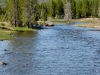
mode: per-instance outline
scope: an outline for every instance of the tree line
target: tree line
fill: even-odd
[[[56,17],[59,18],[63,18],[64,14],[64,2],[61,0],[49,0],[48,2],[44,2],[40,4],[39,3],[37,0],[7,0],[5,7],[0,9],[0,16],[3,15],[1,18],[1,22],[2,20],[6,21],[10,21],[12,26],[13,25],[16,27],[17,26],[21,27],[22,26],[28,25],[26,26],[30,27],[33,25],[31,24],[36,24],[36,20],[37,22],[40,18],[42,21],[46,21],[48,18],[49,17],[54,17],[52,18]],[[2,10],[5,9],[5,11]]]
[[[11,24],[15,26],[15,27],[18,26],[20,27],[26,25],[29,27],[33,26],[31,25],[35,23],[36,23],[37,19],[38,20],[40,13],[38,12],[40,8],[39,4],[38,4],[37,0],[7,0],[6,6],[6,10],[7,20],[11,22]]]
[[[63,18],[64,14],[64,4],[62,0],[54,0],[56,1],[52,0],[47,2],[44,2],[40,4],[39,3],[37,0],[7,0],[6,6],[5,10],[6,8],[6,14],[5,12],[6,18],[6,20],[12,22],[10,23],[16,27],[16,26],[20,26],[19,27],[27,25],[28,27],[32,27],[33,24],[37,24],[36,20],[37,21],[41,19],[42,21],[46,21],[48,18],[49,17],[54,17],[52,18],[56,17],[59,18]]]
[[[2,20],[11,22],[12,25],[22,27],[20,26],[25,26],[27,25],[28,27],[32,27],[33,24],[38,24],[35,22],[39,20],[46,21],[49,17],[52,18],[61,18],[63,19],[65,14],[66,2],[66,0],[50,0],[46,2],[42,2],[41,4],[36,0],[7,0],[5,7],[0,7],[0,21],[2,21]],[[73,19],[78,18],[96,17],[99,17],[98,13],[100,10],[99,11],[100,5],[99,7],[100,0],[70,0],[71,4],[71,9],[72,17]]]
[[[71,6],[72,10],[71,8],[72,12],[72,18],[81,18],[94,17],[99,17],[99,14],[98,16],[100,9],[99,11],[100,5],[99,7],[100,3],[100,0],[71,0]]]
[[[50,6],[51,4],[51,8],[48,9],[52,12],[49,14],[53,14],[52,17],[55,17],[55,15],[59,16],[60,16],[61,19],[61,15],[65,15],[66,14],[65,10],[66,12],[65,8],[66,10],[66,5],[67,3],[66,2],[70,1],[71,3],[71,9],[72,17],[73,19],[82,18],[97,17],[99,17],[100,15],[99,16],[100,12],[99,14],[100,10],[100,0],[52,0]],[[57,10],[60,14],[58,15]],[[57,6],[58,4],[58,8]],[[58,18],[60,17],[56,17]],[[53,10],[50,10],[51,9]]]
[[[100,0],[51,0],[48,2],[46,2],[47,12],[47,16],[49,16],[53,18],[64,18],[64,17],[66,13],[65,10],[66,12],[65,8],[66,10],[66,5],[67,3],[66,2],[70,1],[71,3],[71,9],[72,17],[73,19],[82,18],[98,17],[100,16],[99,13],[100,15]]]

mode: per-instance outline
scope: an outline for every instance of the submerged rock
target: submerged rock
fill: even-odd
[[[4,49],[4,51],[9,51],[6,49]]]
[[[43,28],[41,24],[33,24],[32,27],[34,29],[42,29]]]
[[[0,40],[0,41],[4,41],[2,40]]]

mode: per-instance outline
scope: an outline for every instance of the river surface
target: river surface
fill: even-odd
[[[0,61],[6,62],[8,64],[0,66],[0,75],[100,75],[100,31],[94,31],[93,29],[87,28],[83,28],[75,27],[74,25],[78,23],[73,23],[69,25],[65,24],[58,24],[53,27],[47,27],[43,29],[34,31],[32,32],[21,32],[14,34],[13,35],[14,39],[10,40],[8,40],[0,41]],[[6,48],[6,52],[5,50]]]

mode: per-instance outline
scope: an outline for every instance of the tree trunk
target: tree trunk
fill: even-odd
[[[65,11],[65,15],[64,19],[69,23],[70,23],[72,19],[71,8],[71,2],[67,0],[66,0]]]

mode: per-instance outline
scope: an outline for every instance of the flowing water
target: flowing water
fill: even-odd
[[[0,75],[100,75],[100,31],[95,31],[92,29],[87,28],[83,28],[75,27],[74,25],[78,23],[73,23],[69,25],[64,24],[60,24],[56,25],[53,27],[47,27],[43,29],[34,31],[32,32],[20,32],[12,35],[16,38],[9,40],[0,41],[0,61],[3,61],[7,63],[7,65],[4,65],[0,66]],[[6,48],[6,52],[5,50]]]

